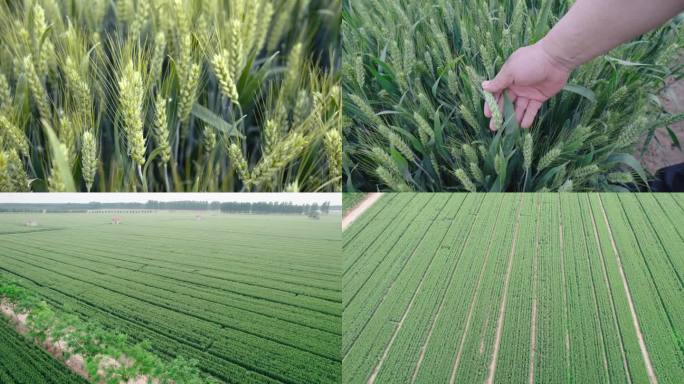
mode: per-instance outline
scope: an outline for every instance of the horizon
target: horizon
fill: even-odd
[[[223,203],[234,202],[241,203],[245,202],[254,203],[291,203],[299,205],[316,203],[320,205],[327,202],[334,206],[341,205],[341,193],[140,193],[136,194],[128,193],[108,193],[94,194],[72,193],[48,194],[21,193],[0,194],[0,205],[25,204],[88,204],[92,203],[111,204],[120,204],[139,203],[144,204],[150,201],[165,202],[216,202]]]

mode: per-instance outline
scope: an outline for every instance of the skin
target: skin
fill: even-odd
[[[567,13],[549,32],[545,37],[535,44],[518,49],[510,56],[494,79],[483,82],[482,86],[485,91],[491,92],[498,101],[500,109],[503,109],[503,92],[507,91],[510,99],[515,105],[516,117],[522,128],[530,128],[543,103],[561,91],[566,84],[571,72],[580,65],[593,59],[624,43],[661,25],[684,10],[684,0],[577,0]],[[486,117],[491,118],[491,111],[485,102],[484,111]],[[490,121],[490,129],[494,130],[494,124]]]

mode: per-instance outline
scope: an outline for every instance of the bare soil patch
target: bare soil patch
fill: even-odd
[[[359,217],[369,208],[382,196],[382,193],[369,193],[365,198],[345,215],[342,221],[342,229],[343,231],[353,222]]]
[[[655,136],[649,144],[642,158],[641,153],[646,137],[642,138],[635,149],[635,157],[640,158],[644,167],[648,172],[653,173],[664,167],[684,163],[684,152],[675,146],[666,129],[660,127],[655,131]],[[673,114],[684,112],[684,80],[678,81],[671,81],[660,98],[660,100],[667,111]],[[681,144],[684,146],[684,121],[671,125],[670,127]]]

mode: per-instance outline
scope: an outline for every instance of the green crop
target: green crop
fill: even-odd
[[[375,383],[528,383],[568,382],[677,383],[684,373],[682,339],[684,328],[684,303],[680,300],[684,270],[684,229],[676,224],[684,212],[684,195],[640,193],[386,193],[343,232],[343,292],[342,382],[346,384]]]
[[[33,361],[37,365],[32,378],[37,379],[36,373],[44,372],[51,367],[64,378],[62,382],[87,382],[71,374],[63,365],[61,371],[55,368],[61,364],[47,355],[36,346],[29,348],[31,340],[41,344],[49,340],[61,340],[68,348],[62,356],[66,359],[75,354],[81,355],[91,383],[114,383],[131,380],[141,376],[153,377],[163,382],[182,382],[191,384],[215,383],[215,380],[201,378],[195,361],[188,361],[182,357],[166,363],[148,351],[151,347],[147,342],[135,344],[130,343],[126,335],[105,330],[96,321],[84,321],[72,314],[56,312],[39,296],[0,275],[0,297],[15,308],[15,313],[28,313],[26,327],[30,339],[24,340],[23,347],[42,360]],[[126,356],[129,361],[128,365],[111,366],[101,372],[97,372],[105,356],[116,358]],[[15,375],[22,374],[21,365],[30,362],[25,360],[8,373]],[[0,336],[11,337],[8,333],[16,331],[1,329],[6,325],[0,324]],[[45,382],[53,382],[51,377],[44,377]],[[14,353],[20,353],[21,349],[15,349]],[[0,318],[0,323],[6,320]]]
[[[337,63],[341,6],[339,1],[205,0],[120,0],[112,1],[22,0],[0,2],[0,191],[333,191],[341,189],[341,101]]]
[[[32,343],[32,341],[17,333],[13,326],[4,319],[0,319],[0,359],[3,363],[0,367],[0,381],[4,384],[38,383],[65,384],[84,384],[89,382],[69,371],[66,366]]]
[[[669,77],[682,77],[682,67],[675,58],[683,40],[681,24],[675,21],[582,66],[574,72],[564,90],[545,104],[530,131],[519,130],[510,101],[496,116],[497,133],[491,133],[482,109],[487,95],[480,89],[482,80],[492,78],[514,49],[537,42],[567,10],[572,2],[564,0],[499,1],[434,1],[429,4],[416,0],[361,0],[345,2],[343,6],[343,85],[345,117],[345,186],[347,190],[439,191],[454,190],[503,191],[622,190],[635,179],[643,186],[649,177],[633,155],[635,142],[641,137],[684,116],[666,114],[656,97]]]
[[[127,356],[140,356],[142,368],[150,361],[170,373],[198,370],[201,377],[211,377],[222,383],[266,383],[316,384],[339,383],[341,375],[341,248],[340,215],[326,214],[323,207],[318,221],[296,212],[305,206],[291,205],[291,214],[218,213],[250,210],[250,206],[232,202],[214,206],[210,211],[199,202],[192,211],[189,203],[174,212],[103,208],[106,213],[48,213],[37,218],[38,226],[22,226],[26,213],[0,213],[1,273],[38,299],[25,300],[22,294],[0,287],[0,297],[11,297],[13,302],[27,302],[32,311],[44,299],[49,305],[45,323],[72,325],[84,332],[72,334],[90,350],[100,351],[99,335],[118,336],[108,344],[112,351],[124,351]],[[253,203],[251,212],[265,212],[270,205]],[[121,225],[109,225],[112,215],[121,216]],[[95,321],[98,327],[83,328]],[[196,365],[185,364],[192,359]],[[194,382],[172,380],[176,383]],[[178,356],[185,359],[173,362]]]

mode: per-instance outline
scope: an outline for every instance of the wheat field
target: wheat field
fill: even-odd
[[[13,192],[32,191],[332,191],[341,190],[341,94],[337,68],[341,6],[338,0],[229,0],[120,0],[114,1],[22,0],[0,2],[0,190]]]
[[[640,165],[635,144],[641,137],[653,138],[654,131],[684,117],[667,113],[658,98],[669,80],[681,78],[683,74],[679,57],[684,35],[680,17],[578,68],[563,91],[546,102],[530,130],[519,129],[512,103],[506,102],[503,109],[495,108],[493,98],[481,89],[481,81],[493,78],[514,50],[538,42],[567,11],[573,2],[568,0],[490,1],[359,0],[343,2],[343,83],[345,118],[344,143],[345,153],[344,170],[346,191],[533,191],[620,191],[644,189],[650,177]],[[491,132],[482,108],[487,99],[495,113],[496,134]]]

